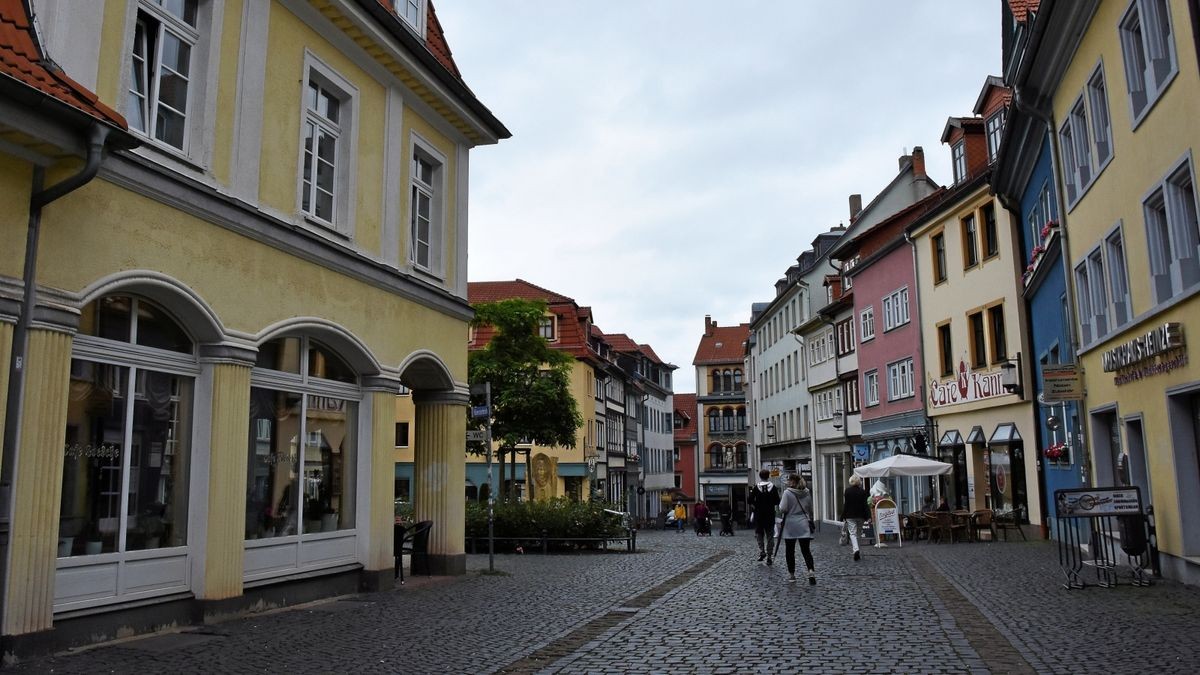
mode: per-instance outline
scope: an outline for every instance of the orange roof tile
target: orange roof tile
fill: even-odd
[[[517,298],[531,300],[543,300],[551,304],[563,302],[573,303],[574,299],[554,292],[518,278],[514,280],[472,282],[468,282],[468,299],[470,303],[489,302]]]
[[[430,0],[427,4],[425,40],[426,47],[435,58],[440,63],[461,82],[462,76],[453,58],[452,53],[445,38],[444,31],[437,17],[433,3]],[[395,7],[397,0],[376,0],[390,13],[396,16],[398,20],[403,21],[399,16]]]
[[[744,323],[737,326],[725,327],[713,326],[710,332],[702,337],[693,361],[693,365],[742,362],[745,354],[744,345],[749,336],[749,323]]]
[[[695,420],[697,407],[696,394],[692,393],[677,393],[673,395],[673,410],[680,412],[683,423],[682,427],[674,429],[674,438],[678,441],[686,441],[696,436],[696,425]]]
[[[45,58],[31,21],[27,0],[0,0],[0,76],[11,78],[54,99],[98,120],[128,130],[127,122],[122,116],[100,101],[96,95],[66,75],[57,65]]]
[[[1015,21],[1020,24],[1024,24],[1030,12],[1036,12],[1039,6],[1040,0],[1008,0],[1009,7]]]

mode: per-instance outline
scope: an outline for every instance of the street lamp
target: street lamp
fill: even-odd
[[[833,413],[832,422],[832,426],[836,429],[842,429],[844,425],[844,412],[840,410]]]
[[[1021,381],[1021,354],[1018,352],[1015,359],[1011,360],[1007,359],[1001,363],[1001,383],[1005,391],[1016,395],[1023,398],[1023,387]]]
[[[775,436],[775,423],[772,421],[768,421],[766,424],[766,437],[769,442],[774,440]]]

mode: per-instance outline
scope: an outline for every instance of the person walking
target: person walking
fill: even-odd
[[[870,517],[866,491],[862,487],[862,479],[856,475],[852,475],[849,480],[849,484],[844,493],[844,500],[842,511],[845,526],[853,552],[853,558],[856,562],[861,559],[860,552],[859,537],[862,536],[864,522]]]
[[[788,582],[795,582],[795,548],[798,541],[807,570],[810,586],[817,583],[813,558],[811,551],[811,542],[814,536],[814,526],[812,518],[812,499],[805,482],[798,474],[790,474],[787,480],[788,486],[782,496],[780,507],[782,518],[779,535],[786,547],[785,555],[789,576]]]
[[[755,527],[755,535],[759,550],[758,561],[766,560],[766,565],[772,565],[775,547],[773,537],[775,526],[775,515],[776,507],[780,504],[781,496],[775,485],[769,481],[770,472],[764,469],[759,472],[760,482],[751,488],[748,499],[751,510],[751,518]]]
[[[711,536],[711,530],[709,520],[709,511],[704,501],[698,501],[693,510],[694,515],[695,531],[698,536],[706,535]]]
[[[684,531],[687,519],[686,510],[681,502],[677,502],[674,509],[675,521],[678,528],[676,533],[681,533]]]

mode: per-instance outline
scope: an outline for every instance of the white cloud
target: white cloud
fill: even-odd
[[[513,138],[472,152],[470,270],[472,281],[523,278],[593,307],[598,325],[605,331],[626,333],[677,366],[676,392],[694,390],[693,358],[708,313],[723,326],[748,321],[751,303],[772,298],[773,285],[819,232],[848,219],[847,196],[859,192],[867,202],[895,176],[898,156],[923,145],[931,178],[949,181],[949,156],[938,140],[947,116],[969,114],[986,76],[999,71],[999,3],[845,1],[837,3],[692,0],[604,2],[457,0],[436,6],[451,49],[468,85],[513,133]]]

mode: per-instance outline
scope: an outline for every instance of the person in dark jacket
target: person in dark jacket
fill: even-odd
[[[844,501],[842,509],[844,523],[852,547],[854,560],[860,560],[860,553],[859,538],[863,532],[864,521],[870,519],[870,513],[867,501],[867,492],[862,487],[862,479],[856,475],[852,475],[844,492]]]
[[[760,481],[750,490],[748,499],[751,510],[751,515],[755,528],[755,534],[759,550],[758,561],[766,560],[767,565],[773,565],[775,517],[776,506],[780,503],[781,496],[779,491],[774,484],[770,482],[770,472],[764,469],[759,472]]]

